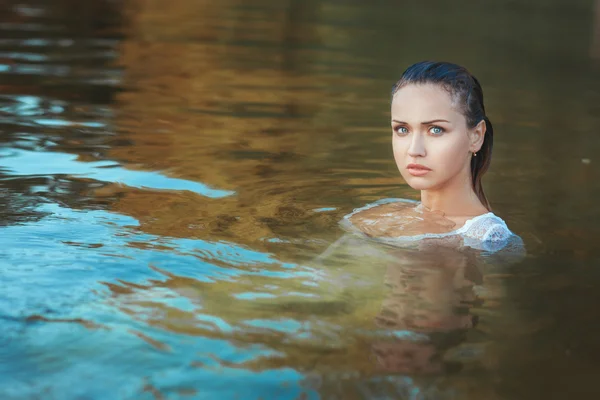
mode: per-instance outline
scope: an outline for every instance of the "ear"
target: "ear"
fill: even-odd
[[[469,131],[470,147],[471,152],[477,152],[481,149],[485,137],[485,133],[487,128],[485,120],[481,120],[473,129]]]

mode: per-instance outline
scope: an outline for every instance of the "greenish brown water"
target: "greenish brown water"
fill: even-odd
[[[600,395],[596,377],[600,372],[600,302],[599,199],[600,45],[600,6],[588,0],[415,2],[312,0],[133,1],[55,2],[7,0],[0,7],[0,389],[1,399],[448,399],[563,399],[570,395],[593,399]],[[389,88],[406,66],[422,59],[447,60],[466,65],[482,82],[496,137],[493,164],[483,182],[495,210],[526,243],[529,255],[521,263],[469,271],[451,254],[433,254],[430,258],[353,243],[331,255],[325,251],[343,235],[337,222],[354,208],[385,197],[416,197],[396,172],[389,139]],[[425,344],[389,317],[388,309],[432,328],[434,340]],[[437,270],[430,267],[449,260],[454,269]],[[467,282],[482,284],[484,292],[474,291]],[[457,269],[467,278],[456,284]]]

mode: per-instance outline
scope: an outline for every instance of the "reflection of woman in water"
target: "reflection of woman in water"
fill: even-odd
[[[384,199],[357,210],[345,217],[343,224],[348,229],[367,236],[394,243],[414,241],[425,238],[445,238],[456,235],[464,239],[464,244],[471,247],[493,250],[504,246],[513,236],[503,220],[491,212],[491,207],[485,195],[481,181],[491,162],[493,142],[493,128],[485,112],[482,89],[477,79],[464,68],[450,63],[420,62],[409,67],[393,87],[391,111],[392,143],[396,164],[406,182],[421,193],[421,202],[402,199]]]
[[[385,274],[385,281],[388,291],[379,313],[375,319],[377,327],[394,332],[387,340],[379,341],[373,344],[373,349],[379,369],[390,372],[396,372],[420,374],[440,373],[448,370],[449,364],[443,359],[445,350],[461,343],[465,338],[466,331],[475,326],[477,319],[471,312],[471,307],[479,301],[474,291],[474,286],[482,284],[482,275],[469,253],[460,252],[450,247],[432,247],[419,250],[419,256],[403,254],[396,263],[390,263]]]
[[[433,398],[445,398],[434,383],[451,371],[459,371],[461,364],[447,355],[467,340],[467,334],[479,321],[471,308],[480,306],[488,293],[499,290],[485,277],[490,271],[522,257],[525,252],[521,239],[510,231],[504,221],[493,213],[480,181],[492,161],[493,128],[485,113],[482,88],[476,78],[462,67],[448,63],[420,62],[408,68],[393,88],[391,110],[392,144],[396,164],[406,182],[421,193],[420,202],[403,199],[383,199],[354,211],[342,219],[342,226],[349,232],[318,258],[334,267],[341,275],[335,282],[348,290],[365,285],[360,277],[367,267],[371,274],[384,273],[387,292],[381,308],[374,322],[376,332],[369,345],[375,368],[400,397],[428,398],[424,392],[429,392]],[[373,380],[358,382],[365,394]],[[482,391],[490,389],[492,385],[478,385]],[[351,282],[353,274],[358,282]],[[413,397],[418,392],[424,397]]]
[[[322,267],[333,272],[329,277],[342,293],[334,297],[360,301],[361,303],[347,309],[357,311],[358,330],[365,333],[361,340],[366,363],[361,376],[349,381],[340,380],[335,374],[323,373],[321,383],[315,386],[322,394],[360,392],[360,396],[340,398],[357,399],[377,398],[420,399],[482,398],[494,400],[495,368],[487,363],[493,359],[494,349],[489,332],[503,317],[488,307],[487,300],[491,298],[497,306],[502,297],[502,273],[506,273],[506,247],[493,253],[462,246],[458,236],[422,239],[402,248],[352,234],[345,234],[321,259]],[[484,328],[480,332],[480,315],[484,316],[481,322]],[[377,304],[376,308],[366,304],[371,301]],[[471,377],[474,370],[477,377],[476,381]],[[352,329],[346,333],[352,339]],[[371,311],[366,319],[365,310]],[[351,367],[357,363],[349,361]],[[462,392],[467,390],[472,396]]]

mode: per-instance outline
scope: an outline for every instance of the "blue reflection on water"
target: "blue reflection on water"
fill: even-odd
[[[140,391],[148,381],[166,397],[183,388],[197,390],[197,399],[232,398],[240,394],[239,382],[252,389],[252,398],[297,398],[302,392],[313,398],[319,397],[298,385],[304,375],[289,368],[256,372],[234,365],[263,357],[277,357],[278,353],[264,345],[243,345],[223,339],[175,334],[150,326],[142,314],[133,318],[117,306],[102,282],[133,282],[140,284],[164,280],[166,276],[147,266],[154,265],[166,272],[206,282],[234,279],[243,275],[263,274],[268,269],[282,278],[295,278],[303,275],[298,266],[278,262],[272,255],[248,249],[232,243],[162,237],[142,233],[137,230],[138,221],[131,217],[99,210],[75,210],[54,204],[42,204],[35,210],[48,215],[37,222],[4,227],[0,233],[0,332],[0,398],[27,398],[43,392],[50,398],[154,398]],[[238,329],[217,316],[200,314],[203,307],[180,297],[167,300],[168,306],[195,311],[196,318],[185,322],[224,333]],[[251,324],[281,331],[296,331],[298,326],[285,321],[254,320]],[[133,242],[159,243],[165,250],[141,249],[129,245]],[[161,302],[174,293],[163,287],[149,300]],[[162,345],[158,347],[141,339],[134,332],[138,332]],[[88,320],[99,328],[93,329],[71,321]],[[42,316],[53,322],[26,319],[33,315]]]
[[[211,198],[220,198],[234,195],[233,191],[213,189],[202,183],[181,179],[169,177],[157,172],[126,170],[113,161],[105,161],[85,162],[77,161],[77,155],[54,152],[36,152],[17,149],[6,149],[0,152],[0,168],[4,169],[12,176],[43,176],[63,174],[89,178],[101,181],[118,183],[137,188],[149,188],[163,190],[187,190]]]
[[[44,62],[48,60],[48,56],[46,55],[34,53],[16,52],[0,52],[0,59],[22,60],[29,62]],[[1,26],[3,24],[0,24],[0,29],[2,29]],[[7,67],[9,66],[4,65]]]
[[[0,96],[0,101],[7,103],[5,104],[0,103],[0,111],[10,115],[21,117],[35,116],[49,113],[54,114],[58,114],[64,111],[67,104],[63,101],[35,96],[8,96]]]
[[[82,122],[77,122],[59,119],[38,118],[32,120],[37,124],[46,126],[57,127],[81,126],[96,128],[101,128],[106,126],[106,124],[101,122],[90,121]]]

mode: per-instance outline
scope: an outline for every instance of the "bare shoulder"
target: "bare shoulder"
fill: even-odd
[[[378,205],[358,211],[349,218],[350,222],[358,229],[369,236],[375,237],[390,236],[396,228],[403,224],[408,217],[415,214],[415,203],[401,201],[397,201]]]
[[[455,227],[455,223],[443,217],[443,214],[425,212],[420,208],[416,202],[402,201],[395,201],[373,206],[368,206],[363,209],[356,210],[349,218],[349,222],[357,229],[369,236],[374,237],[390,237],[411,236],[435,233],[445,233],[450,231]]]
[[[380,221],[385,218],[396,217],[407,214],[411,211],[414,212],[415,204],[413,203],[397,201],[399,202],[391,202],[364,209],[354,213],[350,218],[350,221],[354,224],[372,224]]]

